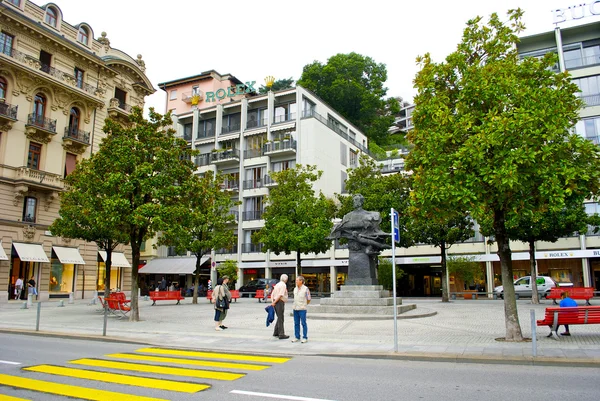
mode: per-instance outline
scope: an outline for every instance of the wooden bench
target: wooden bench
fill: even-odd
[[[175,300],[177,301],[176,305],[180,304],[181,300],[185,299],[181,294],[179,291],[151,291],[149,294],[150,298],[153,302],[152,306],[154,306],[156,302],[156,301],[169,300]]]
[[[579,306],[577,307],[556,307],[546,308],[545,313],[545,318],[542,320],[537,320],[537,326],[546,326],[550,327],[550,333],[548,337],[552,336],[553,332],[556,333],[560,325],[591,324],[600,324],[600,306]]]
[[[562,292],[567,292],[570,298],[574,299],[585,300],[587,305],[591,305],[589,301],[594,295],[594,287],[555,287],[550,289],[550,294],[545,298],[553,300],[553,304],[557,304],[556,300],[561,298]]]

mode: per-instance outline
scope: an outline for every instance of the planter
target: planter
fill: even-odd
[[[478,295],[477,295],[475,290],[466,290],[464,291],[463,292],[463,296],[465,300],[468,299],[478,299]]]

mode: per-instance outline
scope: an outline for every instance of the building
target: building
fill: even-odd
[[[0,303],[14,298],[14,284],[19,277],[25,279],[34,278],[40,300],[57,297],[91,298],[96,290],[104,291],[104,268],[103,255],[95,244],[52,236],[47,227],[58,217],[60,192],[66,188],[62,179],[73,170],[78,160],[88,157],[97,149],[104,135],[102,129],[106,116],[126,118],[134,105],[143,107],[145,97],[155,91],[145,74],[144,62],[139,54],[136,59],[112,47],[105,33],[95,40],[92,27],[84,23],[72,25],[64,21],[61,9],[52,2],[41,7],[27,0],[11,0],[0,2],[0,208],[3,212],[0,218]],[[117,288],[130,289],[131,266],[122,250],[116,256],[111,281]]]

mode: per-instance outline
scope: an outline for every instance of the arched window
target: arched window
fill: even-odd
[[[88,44],[89,34],[86,28],[82,27],[79,28],[78,37],[78,41],[83,44],[87,46]]]
[[[54,27],[58,26],[57,25],[57,12],[51,7],[46,8],[45,22],[48,24]]]
[[[76,108],[71,108],[70,113],[69,124],[69,128],[68,128],[70,137],[71,136],[75,136],[75,138],[78,134],[80,117],[80,113],[78,109]]]
[[[43,124],[43,119],[45,115],[46,99],[43,95],[39,93],[35,95],[34,102],[33,114],[36,121]]]
[[[0,100],[4,100],[6,99],[7,89],[7,83],[5,79],[1,77],[0,78]]]

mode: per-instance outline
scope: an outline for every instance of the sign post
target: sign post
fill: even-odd
[[[399,217],[397,212],[391,207],[391,211],[392,235],[392,278],[393,282],[392,288],[393,304],[394,312],[393,310],[394,322],[394,352],[398,352],[398,341],[397,318],[397,308],[396,285],[396,271],[395,248],[396,248],[395,244],[400,241],[399,222]]]

